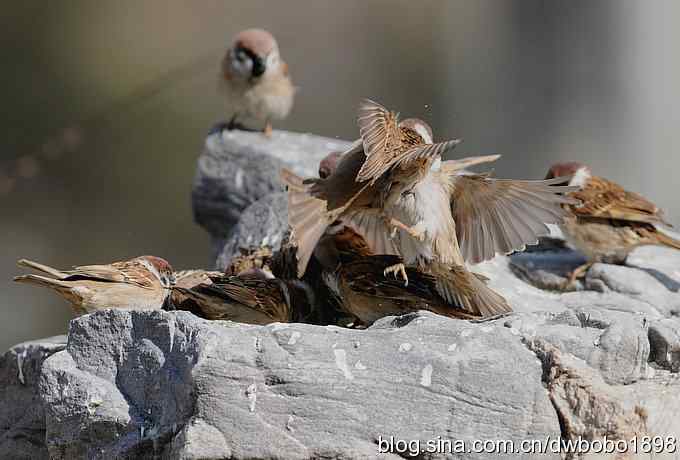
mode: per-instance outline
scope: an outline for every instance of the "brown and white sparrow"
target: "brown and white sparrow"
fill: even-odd
[[[547,178],[570,176],[569,185],[578,187],[577,191],[571,192],[570,196],[581,201],[579,205],[564,205],[571,213],[562,223],[561,228],[568,242],[583,253],[589,262],[573,271],[570,278],[570,282],[583,275],[594,261],[618,264],[623,263],[629,252],[634,248],[641,245],[662,245],[680,249],[680,242],[659,229],[672,226],[664,219],[663,213],[657,206],[638,194],[626,190],[618,184],[602,177],[592,175],[590,168],[583,164],[575,162],[553,164],[547,174]]]
[[[314,293],[304,282],[297,280],[280,280],[261,270],[255,269],[236,276],[225,276],[211,277],[211,283],[200,284],[189,289],[178,287],[174,288],[195,305],[189,307],[185,302],[180,308],[193,311],[206,319],[215,320],[225,320],[253,324],[268,324],[274,322],[286,322],[301,321],[309,314],[314,304]]]
[[[73,313],[77,316],[108,308],[130,310],[145,310],[162,308],[169,297],[170,289],[175,282],[172,268],[166,260],[153,256],[142,256],[130,260],[101,265],[78,266],[71,270],[58,270],[48,266],[24,259],[17,261],[18,265],[36,270],[43,275],[31,274],[14,277],[14,281],[47,287],[55,291],[70,303]]]
[[[466,262],[474,264],[493,257],[498,253],[506,254],[536,243],[540,235],[550,233],[546,223],[559,223],[567,213],[559,205],[576,201],[561,195],[575,188],[552,186],[564,180],[524,181],[494,179],[486,175],[473,175],[461,172],[469,166],[496,160],[497,155],[442,161],[441,155],[456,146],[458,140],[432,144],[431,129],[422,120],[410,119],[399,122],[398,116],[379,104],[366,100],[360,107],[358,120],[361,138],[343,157],[334,173],[327,178],[303,180],[285,170],[282,176],[289,189],[289,221],[299,245],[300,273],[304,268],[312,249],[329,224],[339,220],[362,235],[375,254],[392,254],[402,256],[403,262],[387,268],[386,273],[399,273],[407,280],[405,265],[417,265],[425,271],[434,267],[446,267],[450,270],[464,269]],[[473,305],[473,312],[486,316],[509,311],[507,303],[480,282],[479,289],[491,291],[478,298],[496,302]],[[438,278],[438,291],[449,303],[455,303],[453,296],[458,289],[453,278]]]
[[[271,121],[283,119],[287,117],[293,105],[295,90],[288,73],[288,66],[280,57],[278,44],[270,32],[260,29],[248,29],[237,34],[222,61],[219,85],[227,100],[228,109],[232,111],[232,117],[226,127],[232,129],[238,126],[240,122],[253,120],[263,124],[265,134],[270,135],[272,130]]]

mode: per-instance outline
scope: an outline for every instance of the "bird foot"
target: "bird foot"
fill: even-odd
[[[396,234],[397,229],[401,229],[409,234],[410,236],[419,241],[425,241],[425,234],[424,223],[421,221],[413,226],[409,226],[398,220],[394,218],[390,218],[388,222],[393,228],[391,234],[392,239]]]
[[[384,269],[384,275],[386,278],[389,274],[393,274],[396,280],[398,273],[404,281],[404,285],[408,287],[408,277],[405,269],[405,265],[403,263],[399,263],[390,266]]]
[[[268,138],[271,138],[272,136],[273,130],[272,126],[270,122],[267,122],[263,130],[264,135]]]
[[[564,282],[562,286],[563,289],[567,290],[575,283],[577,279],[585,277],[587,272],[593,264],[593,262],[588,262],[576,268],[569,274],[568,278]]]

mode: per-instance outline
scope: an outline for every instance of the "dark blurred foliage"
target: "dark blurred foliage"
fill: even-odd
[[[357,137],[353,116],[360,97],[371,97],[409,116],[421,116],[432,123],[437,138],[463,137],[460,154],[503,153],[495,173],[510,177],[541,178],[550,163],[561,158],[588,161],[596,170],[657,201],[676,223],[680,220],[680,206],[674,195],[680,159],[673,139],[680,121],[680,58],[675,48],[680,36],[674,24],[680,5],[672,0],[541,1],[537,0],[427,1],[224,1],[134,0],[94,2],[78,0],[54,2],[7,2],[0,20],[2,43],[2,153],[0,157],[0,202],[3,243],[0,256],[1,315],[0,349],[19,341],[67,331],[68,307],[45,291],[12,284],[16,258],[27,257],[57,266],[111,261],[151,252],[167,258],[178,268],[209,266],[208,236],[192,222],[189,195],[195,161],[210,125],[225,117],[225,106],[216,93],[216,68],[231,36],[245,27],[261,26],[275,33],[299,91],[293,115],[277,127],[350,139]]]

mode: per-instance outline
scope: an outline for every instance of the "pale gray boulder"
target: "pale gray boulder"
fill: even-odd
[[[23,459],[47,458],[44,406],[41,402],[37,385],[41,379],[43,362],[53,354],[66,348],[66,336],[58,336],[37,341],[17,344],[0,357],[0,458]]]
[[[240,248],[268,246],[274,251],[279,249],[288,230],[287,197],[286,192],[278,192],[265,196],[249,206],[242,214],[228,239],[219,252],[215,264],[218,269],[224,270],[231,258],[238,254]]]
[[[208,231],[212,238],[213,253],[217,257],[243,212],[249,205],[270,194],[284,191],[280,179],[280,169],[285,166],[303,177],[317,176],[319,161],[332,151],[343,151],[350,146],[349,142],[314,135],[275,131],[267,138],[263,133],[236,130],[226,131],[211,133],[206,139],[203,151],[198,158],[192,193],[192,201],[194,220]]]
[[[560,427],[546,389],[541,382],[542,362],[499,320],[475,324],[451,320],[424,311],[400,318],[386,317],[365,331],[299,324],[259,326],[203,321],[186,312],[131,312],[107,311],[73,320],[66,350],[52,356],[44,363],[40,394],[46,408],[47,445],[52,458],[206,458],[377,458],[380,437],[424,441],[440,436],[446,439],[520,439],[558,436]]]

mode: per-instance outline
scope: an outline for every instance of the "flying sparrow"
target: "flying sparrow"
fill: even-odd
[[[295,90],[288,74],[288,66],[280,57],[277,41],[269,32],[261,29],[248,29],[237,34],[222,61],[219,85],[226,98],[233,115],[226,128],[233,129],[240,125],[239,121],[253,119],[264,124],[264,133],[269,136],[272,131],[271,121],[286,118],[292,108]]]
[[[189,289],[178,287],[174,288],[196,305],[190,309],[209,320],[225,320],[253,324],[268,324],[274,322],[290,322],[303,320],[312,309],[314,302],[314,293],[304,282],[297,280],[286,281],[275,278],[270,274],[258,269],[254,269],[236,276],[225,276],[211,277],[211,283],[204,283]],[[185,302],[181,308],[187,307]]]
[[[126,261],[115,262],[107,265],[94,265],[77,267],[71,270],[60,270],[24,259],[17,261],[18,265],[34,269],[44,275],[32,274],[14,277],[14,281],[44,286],[54,290],[71,304],[72,311],[77,316],[108,308],[130,310],[138,309],[143,310],[162,308],[169,297],[170,289],[175,282],[173,271],[169,263],[161,258],[153,256],[142,256]]]
[[[550,233],[546,223],[560,223],[566,214],[560,204],[577,202],[562,195],[575,187],[555,187],[563,178],[540,181],[522,181],[493,179],[486,175],[473,175],[461,172],[469,166],[496,160],[499,155],[442,161],[441,155],[456,146],[458,140],[432,144],[431,128],[422,120],[410,119],[399,122],[398,116],[373,101],[364,101],[360,107],[358,121],[361,137],[343,157],[329,178],[303,180],[284,170],[283,177],[289,189],[289,221],[299,245],[298,255],[302,272],[314,246],[330,223],[340,220],[363,236],[375,254],[392,254],[401,256],[404,261],[386,268],[385,274],[398,273],[408,282],[405,265],[417,265],[423,270],[446,267],[451,271],[464,269],[466,262],[475,263],[492,258],[498,253],[506,254],[536,243],[540,235]],[[458,290],[455,277],[438,277],[438,291],[450,304],[456,301],[450,295]],[[476,304],[473,309],[485,316],[509,311],[509,306],[503,302]],[[479,288],[486,291],[481,299],[503,299],[480,282]]]
[[[618,264],[623,263],[627,255],[634,247],[642,245],[662,245],[680,249],[680,241],[664,233],[660,228],[672,226],[664,219],[662,211],[655,205],[636,193],[628,191],[619,185],[604,178],[592,175],[590,168],[578,162],[557,163],[548,170],[547,178],[570,176],[569,185],[578,187],[578,190],[570,193],[571,197],[580,200],[581,205],[564,205],[571,213],[560,226],[568,242],[582,252],[588,258],[588,263],[579,267],[572,272],[567,284],[571,284],[577,278],[583,275],[594,262],[602,262]]]

